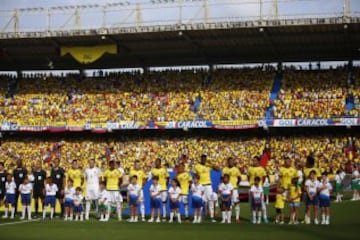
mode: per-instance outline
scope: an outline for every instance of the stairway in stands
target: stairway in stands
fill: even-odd
[[[278,99],[278,93],[281,87],[282,83],[282,74],[277,73],[274,80],[270,95],[270,101],[271,101],[270,105],[267,109],[265,113],[265,118],[268,119],[272,118],[273,114],[273,104],[276,99]]]

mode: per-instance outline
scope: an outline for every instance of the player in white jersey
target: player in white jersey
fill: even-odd
[[[73,186],[73,180],[69,178],[67,182],[67,186],[64,191],[65,198],[64,203],[64,219],[65,221],[69,220],[69,221],[73,220],[73,203],[74,199],[75,189]]]
[[[86,200],[85,209],[85,220],[89,220],[89,216],[91,208],[91,202],[94,201],[95,203],[96,208],[96,212],[98,212],[98,206],[99,190],[99,186],[101,174],[101,170],[97,167],[95,165],[95,160],[91,159],[90,161],[89,159],[89,167],[85,169],[84,174],[84,178],[86,181],[86,187],[85,202]]]
[[[231,208],[233,191],[233,187],[231,183],[229,181],[230,177],[228,174],[224,174],[222,183],[220,184],[218,188],[218,192],[220,196],[221,200],[222,222],[220,223],[226,223],[226,222],[230,224],[231,222]]]
[[[161,192],[162,188],[161,187],[158,183],[158,177],[156,176],[155,175],[152,179],[152,183],[150,187],[150,194],[151,200],[150,198],[151,216],[149,222],[154,222],[155,216],[155,212],[157,216],[156,220],[157,224],[161,222],[160,218],[161,212],[161,210],[160,210],[162,202],[161,201]]]
[[[352,178],[351,187],[353,191],[353,196],[351,200],[352,201],[360,200],[359,192],[360,188],[360,175],[357,166],[353,166],[352,174]]]
[[[47,208],[49,204],[51,208],[50,213],[50,219],[52,219],[54,215],[55,206],[56,202],[56,194],[58,190],[59,190],[57,186],[53,181],[51,177],[47,178],[47,183],[45,187],[45,199],[43,213],[43,220],[45,220],[46,216]]]
[[[9,206],[10,204],[12,208],[11,210],[11,214],[10,218],[12,219],[14,218],[15,210],[15,204],[16,200],[15,196],[16,190],[16,186],[15,182],[14,182],[11,174],[7,174],[6,179],[5,188],[6,192],[5,209],[3,218],[8,218]]]
[[[260,224],[261,222],[262,209],[263,199],[263,190],[260,184],[260,177],[255,177],[254,180],[254,185],[252,185],[250,189],[251,197],[252,218],[252,223],[255,224]],[[257,221],[256,219],[257,216]]]
[[[326,174],[323,174],[322,177],[321,181],[318,188],[319,196],[319,205],[321,209],[322,215],[322,219],[321,224],[324,225],[329,225],[330,223],[330,194],[333,188],[331,183],[330,183],[328,178]]]
[[[317,179],[316,176],[316,172],[317,171],[314,170],[310,171],[309,178],[305,181],[306,199],[306,207],[305,224],[310,224],[311,220],[311,208],[313,208],[314,214],[314,223],[318,225],[318,188],[320,183]]]
[[[193,182],[191,186],[192,196],[192,207],[194,210],[194,219],[193,223],[201,223],[201,210],[203,206],[203,199],[205,192],[205,188],[201,185],[199,181],[200,179],[199,175],[196,174],[194,177]]]
[[[138,207],[140,191],[141,191],[141,187],[137,184],[137,176],[135,175],[131,177],[130,182],[130,183],[127,188],[127,199],[129,204],[130,210],[130,218],[129,222],[138,222],[137,207]]]
[[[335,178],[335,186],[336,198],[335,202],[342,202],[342,196],[343,198],[342,189],[343,176],[342,172],[344,172],[340,169],[338,170],[337,170]]]
[[[110,215],[110,199],[111,197],[106,189],[106,184],[103,182],[101,182],[100,185],[99,197],[98,201],[98,205],[100,216],[100,220],[98,221],[109,221]]]
[[[21,195],[22,207],[22,217],[19,219],[24,220],[25,218],[25,214],[27,210],[28,216],[28,220],[31,220],[31,194],[33,187],[31,182],[30,184],[29,178],[27,175],[24,179],[24,181],[21,185],[20,183],[19,190]]]
[[[171,182],[171,186],[168,191],[169,196],[170,200],[170,210],[171,210],[170,214],[170,218],[169,223],[172,223],[174,215],[178,216],[177,217],[178,223],[181,223],[181,218],[179,210],[180,200],[179,202],[181,191],[179,182],[177,179],[173,179]]]

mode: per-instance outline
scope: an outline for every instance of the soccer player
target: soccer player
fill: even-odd
[[[270,188],[270,184],[269,175],[266,175],[265,179],[264,180],[263,187],[265,202],[265,204],[269,204],[269,200]]]
[[[4,163],[2,162],[0,162],[0,206],[2,206],[4,202],[4,200],[6,193],[6,187],[5,189],[6,181],[6,175],[7,175],[6,171],[4,167]]]
[[[261,222],[262,207],[263,197],[263,190],[260,184],[261,179],[259,178],[261,177],[257,176],[253,179],[254,184],[252,185],[250,189],[251,199],[252,219],[252,223],[255,224],[260,224]]]
[[[287,198],[286,193],[284,187],[281,187],[281,186],[277,188],[277,191],[275,204],[276,216],[275,223],[282,224],[284,224],[284,213],[285,203]]]
[[[98,206],[100,214],[100,220],[98,221],[109,221],[110,215],[110,198],[109,194],[106,190],[106,185],[104,182],[100,182],[100,189],[99,193]]]
[[[73,198],[73,210],[75,217],[75,221],[78,221],[80,218],[80,221],[83,221],[83,212],[82,199],[83,201],[82,191],[81,187],[76,187],[75,189],[75,193]]]
[[[166,212],[167,194],[167,184],[169,180],[169,176],[168,172],[166,168],[161,166],[161,159],[159,158],[158,157],[155,161],[155,169],[154,167],[151,171],[151,175],[153,176],[157,176],[159,179],[159,184],[161,187],[161,193],[162,207],[163,221],[166,221]]]
[[[22,209],[22,217],[19,219],[24,220],[25,218],[25,214],[27,210],[28,216],[28,220],[31,220],[31,205],[30,207],[31,201],[31,193],[33,188],[32,183],[30,183],[29,179],[27,176],[24,178],[24,182],[19,186],[19,191],[21,195]]]
[[[185,171],[185,167],[184,163],[180,163],[177,174],[176,178],[179,182],[180,184],[181,194],[180,201],[183,203],[184,207],[185,215],[185,219],[188,220],[189,214],[189,189],[191,182],[192,178],[190,174],[190,173]]]
[[[200,183],[200,176],[196,174],[195,174],[193,178],[193,183],[191,184],[192,198],[192,207],[194,211],[194,218],[193,223],[201,223],[201,210],[203,206],[203,198],[205,193],[205,189],[204,188]]]
[[[343,182],[342,170],[340,169],[338,170],[337,170],[335,178],[335,186],[336,198],[335,202],[342,202],[342,180]]]
[[[122,219],[122,202],[123,200],[119,190],[122,183],[122,176],[118,169],[115,168],[115,163],[112,159],[110,162],[109,160],[109,169],[108,169],[103,173],[106,184],[106,189],[109,193],[110,197],[110,202],[112,205],[116,205],[118,220],[121,221]]]
[[[101,173],[101,170],[97,167],[95,165],[95,161],[96,160],[93,159],[89,160],[89,164],[88,168],[85,169],[84,174],[84,178],[86,181],[86,187],[85,202],[86,200],[85,209],[85,220],[89,220],[89,216],[90,212],[91,204],[92,201],[95,201],[96,211],[97,213],[98,211],[98,207],[99,189]]]
[[[22,160],[18,159],[16,163],[17,167],[16,168],[13,172],[13,175],[17,190],[18,189],[19,189],[20,184],[22,184],[24,180],[27,175],[27,171],[25,167],[23,167],[23,163]],[[17,207],[19,195],[19,191],[16,191],[15,194],[15,207],[14,205],[15,211],[15,215],[17,212]]]
[[[323,174],[322,177],[321,181],[318,188],[319,196],[319,205],[321,209],[322,215],[322,219],[321,224],[324,225],[329,225],[330,223],[330,194],[332,190],[332,186],[328,179],[327,174]]]
[[[56,196],[59,190],[57,185],[53,182],[53,178],[52,177],[48,177],[50,178],[47,178],[47,182],[45,186],[45,199],[43,213],[43,220],[45,220],[46,216],[47,208],[50,204],[50,219],[52,220],[54,216],[55,207],[56,203]]]
[[[353,191],[353,195],[351,201],[355,201],[360,199],[358,189],[359,191],[360,185],[360,175],[358,170],[356,166],[353,166],[352,174],[352,178],[351,187]]]
[[[178,222],[179,223],[181,223],[181,218],[179,210],[179,202],[181,190],[179,186],[180,185],[177,179],[173,179],[171,182],[171,187],[170,187],[168,192],[170,197],[170,210],[171,210],[169,223],[172,223],[174,215],[176,214]]]
[[[152,183],[150,187],[150,197],[151,197],[150,201],[151,213],[151,217],[148,222],[154,222],[155,216],[155,212],[157,216],[156,221],[158,224],[160,221],[160,216],[161,198],[161,187],[158,183],[158,178],[159,177],[155,176],[153,177],[152,178]]]
[[[293,177],[291,186],[289,187],[288,202],[289,200],[290,210],[291,212],[289,224],[298,224],[298,210],[300,206],[301,196],[301,188],[298,183],[298,179]]]
[[[240,224],[240,204],[238,188],[239,184],[241,180],[241,174],[239,168],[235,167],[234,161],[232,157],[229,157],[227,161],[227,167],[223,168],[222,173],[223,177],[226,173],[230,178],[230,182],[233,187],[232,194],[232,206],[235,206],[235,212],[236,222]],[[231,219],[228,220],[231,221]]]
[[[14,219],[15,211],[15,199],[16,185],[11,174],[8,174],[7,173],[5,186],[6,192],[5,209],[3,218],[8,218],[9,206],[10,204],[12,208],[11,210],[11,214],[10,219]]]
[[[204,194],[205,209],[209,208],[210,217],[212,222],[217,222],[214,218],[215,199],[213,197],[213,192],[211,178],[211,170],[213,169],[217,171],[219,170],[216,166],[211,167],[207,166],[207,156],[203,154],[201,157],[200,163],[199,163],[194,166],[194,170],[197,175],[199,175],[200,179],[200,184],[204,187],[205,195]]]
[[[279,169],[279,178],[280,186],[284,188],[285,192],[286,195],[291,184],[291,180],[298,177],[298,171],[293,167],[292,166],[291,160],[289,157],[285,157],[285,159],[284,166]]]
[[[73,219],[73,215],[74,199],[75,189],[73,185],[73,180],[69,178],[67,181],[67,186],[64,191],[65,198],[64,203],[64,220],[67,221],[67,220],[72,221]]]
[[[75,188],[80,187],[83,185],[84,179],[82,172],[79,168],[78,166],[78,162],[77,160],[73,160],[72,163],[72,168],[67,171],[67,174],[68,178],[72,179],[73,183],[73,185]]]
[[[255,184],[255,178],[258,177],[260,186],[262,187],[262,184],[267,174],[265,170],[261,165],[260,167],[260,158],[259,156],[255,156],[253,162],[253,166],[249,168],[248,173],[248,177],[250,185],[251,186]],[[267,215],[267,211],[266,206],[264,199],[262,199],[262,204],[261,202],[262,208],[262,214],[264,223],[268,223]],[[250,202],[252,202],[252,200],[251,199],[252,195],[251,193],[249,197]],[[263,192],[262,195],[263,197]]]
[[[45,185],[46,173],[42,168],[40,160],[35,163],[35,168],[33,172],[34,177],[33,188],[33,197],[35,204],[35,215],[37,218],[39,206],[39,201],[40,199],[42,206],[45,198],[44,193]]]
[[[145,221],[145,211],[144,196],[143,187],[145,184],[147,180],[147,177],[145,173],[141,168],[140,162],[141,161],[137,160],[134,162],[134,166],[131,170],[130,168],[129,176],[130,178],[133,176],[137,176],[137,185],[141,187],[141,189],[138,201],[139,201],[140,207],[140,212],[142,221]]]
[[[220,223],[231,223],[231,209],[230,211],[233,193],[233,187],[231,183],[228,181],[230,181],[230,177],[228,174],[224,174],[222,178],[223,178],[222,182],[219,186],[218,188],[218,192],[220,196],[221,200],[222,222]]]
[[[133,175],[130,180],[130,183],[127,188],[127,199],[129,204],[130,210],[130,218],[129,222],[138,222],[137,207],[138,207],[140,191],[141,191],[141,187],[137,184],[137,176],[135,175]]]
[[[311,208],[313,208],[314,214],[314,223],[318,225],[318,198],[317,193],[320,182],[317,179],[317,174],[315,170],[311,170],[309,175],[306,181],[305,180],[306,200],[306,209],[305,220],[305,224],[310,224],[311,222]]]
[[[55,160],[54,158],[54,165],[52,169],[51,168],[51,173],[52,183],[56,185],[57,187],[57,191],[55,196],[58,201],[59,201],[61,208],[61,217],[65,216],[64,215],[64,197],[65,177],[65,173],[64,169],[60,167],[60,161],[57,157]]]

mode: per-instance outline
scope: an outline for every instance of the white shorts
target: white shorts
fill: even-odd
[[[87,186],[86,191],[85,200],[97,200],[99,197],[99,186]]]
[[[214,199],[212,187],[211,185],[205,185],[204,188],[204,195],[203,200],[206,202],[210,201],[214,201]]]
[[[161,200],[163,203],[167,202],[168,194],[168,192],[166,191],[161,191],[160,197],[161,195]]]
[[[238,189],[233,189],[232,198],[232,203],[239,203],[239,194]]]
[[[180,200],[184,205],[188,205],[189,201],[188,198],[189,200],[189,196],[187,195],[182,195],[180,196]]]
[[[114,191],[108,190],[110,198],[110,202],[114,204],[115,203],[119,203],[123,202],[123,200],[122,196],[118,190]]]

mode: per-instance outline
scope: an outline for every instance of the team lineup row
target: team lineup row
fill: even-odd
[[[6,174],[3,164],[0,163],[1,199],[5,199],[6,208],[4,218],[8,217],[10,204],[12,206],[10,218],[14,218],[17,205],[17,200],[20,194],[23,206],[22,219],[24,219],[26,211],[31,220],[31,192],[35,202],[35,213],[38,214],[39,200],[43,203],[43,218],[45,218],[49,206],[50,208],[50,218],[53,218],[56,200],[57,198],[61,205],[61,213],[65,220],[72,220],[75,213],[75,220],[82,220],[85,213],[85,220],[89,219],[91,203],[95,200],[96,206],[96,212],[101,215],[100,221],[109,221],[112,207],[116,208],[118,219],[122,220],[122,206],[123,198],[119,190],[122,183],[122,174],[115,166],[115,161],[109,161],[109,168],[103,172],[95,166],[95,162],[91,159],[83,174],[80,169],[68,169],[66,182],[65,172],[60,166],[59,160],[55,158],[50,176],[46,176],[46,172],[41,167],[41,163],[36,164],[35,169],[31,175],[22,167],[21,159],[17,163],[17,167],[12,174]],[[185,218],[189,218],[189,205],[194,210],[194,223],[201,222],[203,209],[210,215],[210,219],[215,222],[214,217],[214,209],[216,204],[220,204],[222,215],[222,223],[231,222],[232,209],[235,209],[235,220],[239,223],[240,211],[238,185],[241,180],[239,168],[235,167],[232,157],[228,159],[227,166],[222,169],[222,180],[214,193],[210,174],[211,170],[221,170],[214,166],[207,165],[207,155],[202,155],[199,163],[194,166],[194,177],[187,171],[184,163],[177,168],[177,174],[168,188],[169,176],[167,169],[162,166],[160,158],[155,161],[155,167],[151,170],[152,184],[149,190],[150,194],[151,218],[149,222],[160,221],[160,212],[166,219],[167,203],[169,198],[170,214],[170,223],[175,215],[181,223],[179,208],[181,202],[184,206],[185,212]],[[314,159],[309,157],[303,173],[304,178],[300,176],[298,170],[293,167],[290,157],[284,160],[284,166],[280,168],[275,200],[276,216],[276,222],[284,224],[284,211],[285,203],[289,202],[291,209],[290,223],[298,224],[298,215],[297,210],[300,205],[302,195],[304,193],[306,205],[305,223],[310,224],[310,210],[314,207],[314,223],[318,225],[318,206],[322,207],[322,224],[330,224],[329,208],[330,204],[330,194],[333,188],[325,174],[321,175],[319,170],[314,167]],[[268,200],[270,184],[265,169],[259,165],[259,158],[255,158],[253,166],[249,168],[250,198],[253,223],[268,222],[266,207]],[[140,208],[141,219],[145,221],[145,203],[143,185],[147,180],[147,176],[141,168],[139,161],[135,161],[134,167],[130,171],[130,182],[127,187],[127,199],[130,209],[130,222],[138,222],[137,209]],[[358,191],[359,187],[359,171],[354,169],[353,176],[354,201],[359,199]],[[337,201],[342,197],[339,191],[343,176],[340,172],[336,177]],[[85,179],[87,188],[83,196],[81,187]],[[85,197],[85,211],[82,205],[84,195]]]

